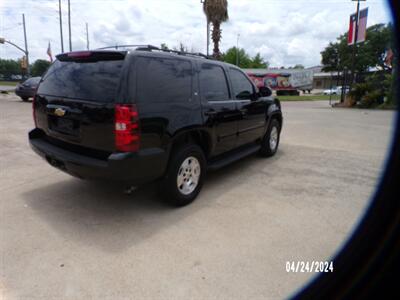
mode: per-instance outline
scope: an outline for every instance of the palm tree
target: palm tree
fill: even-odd
[[[228,20],[228,5],[227,0],[204,0],[203,5],[203,10],[207,18],[207,23],[212,23],[213,27],[212,34],[212,39],[214,44],[213,55],[215,59],[220,59],[221,55],[219,48],[219,44],[221,37],[221,23]]]

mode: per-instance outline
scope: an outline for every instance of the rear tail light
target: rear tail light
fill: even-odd
[[[139,150],[140,142],[140,137],[139,118],[137,109],[135,104],[117,104],[115,107],[115,146],[118,151],[127,152],[136,152]]]
[[[36,114],[35,110],[36,98],[36,94],[33,98],[32,103],[32,113],[34,124],[35,124],[35,128],[37,127]]]

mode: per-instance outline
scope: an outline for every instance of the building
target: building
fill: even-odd
[[[306,69],[314,71],[313,72],[313,90],[320,90],[329,89],[332,87],[340,86],[341,85],[342,77],[342,72],[336,72],[338,71],[330,72],[322,72],[322,66],[314,66]]]

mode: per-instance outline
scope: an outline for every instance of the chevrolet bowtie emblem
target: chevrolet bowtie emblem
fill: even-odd
[[[56,115],[60,117],[64,116],[66,112],[67,111],[62,108],[56,108],[54,112],[55,114]]]

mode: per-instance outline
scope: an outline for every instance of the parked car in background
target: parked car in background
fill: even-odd
[[[41,79],[41,77],[32,77],[19,84],[16,87],[15,91],[16,95],[20,97],[23,101],[27,101],[29,98],[33,98],[36,92],[39,83]]]
[[[342,92],[343,87],[341,86],[336,86],[338,87],[334,87],[331,89],[327,89],[323,91],[323,94],[326,95],[340,95]],[[347,86],[344,87],[344,92],[347,93],[349,92],[350,88]]]
[[[13,80],[21,80],[23,78],[22,75],[11,75],[10,79]]]
[[[164,50],[151,46],[131,51],[91,51],[61,53],[42,78],[33,103],[33,112],[35,127],[28,135],[32,149],[53,166],[71,175],[82,178],[124,182],[127,187],[135,186],[158,179],[161,195],[173,205],[182,206],[194,200],[200,191],[207,171],[217,169],[256,152],[265,157],[274,155],[278,149],[282,120],[281,106],[278,100],[271,96],[271,90],[266,87],[258,88],[242,70],[233,65],[216,61],[197,55],[183,52]]]

